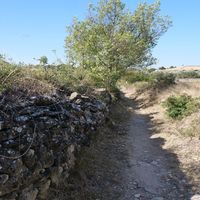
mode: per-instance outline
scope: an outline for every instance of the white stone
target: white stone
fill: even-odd
[[[72,100],[73,100],[80,96],[77,92],[73,92],[70,96],[69,99]]]
[[[190,199],[193,200],[200,200],[200,195],[195,195]]]
[[[137,194],[133,196],[136,198],[140,198],[141,196],[141,194]]]

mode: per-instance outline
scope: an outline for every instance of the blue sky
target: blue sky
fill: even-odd
[[[48,57],[50,62],[53,62],[57,59],[51,50],[56,50],[58,57],[65,61],[64,42],[66,35],[66,26],[71,24],[72,18],[76,16],[81,19],[86,15],[89,2],[97,2],[97,0],[14,0],[2,0],[0,7],[0,53],[12,58],[15,62],[23,61],[26,63],[35,63],[34,59],[44,55]],[[161,0],[161,14],[172,16],[173,26],[160,40],[158,46],[154,49],[153,54],[159,61],[157,66],[169,66],[174,65],[178,66],[183,65],[200,65],[200,11],[200,0]],[[141,0],[123,0],[132,11]],[[151,0],[147,1],[150,2],[154,2]]]

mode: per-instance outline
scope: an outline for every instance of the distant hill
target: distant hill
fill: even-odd
[[[166,70],[171,71],[200,71],[200,65],[196,65],[198,66],[182,66],[174,68],[168,69]]]

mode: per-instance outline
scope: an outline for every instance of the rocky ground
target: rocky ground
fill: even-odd
[[[122,100],[112,107],[110,119],[105,127],[101,129],[97,137],[93,138],[93,142],[89,148],[85,148],[80,157],[80,161],[69,180],[68,199],[75,200],[162,200],[198,200],[200,197],[194,190],[186,175],[181,168],[179,158],[172,150],[163,148],[166,142],[165,138],[157,134],[157,129],[161,124],[157,123],[153,123],[153,113],[144,112],[144,110],[139,108],[139,104],[132,100],[130,91],[124,90],[125,94]],[[59,191],[54,191],[55,199],[64,199]]]

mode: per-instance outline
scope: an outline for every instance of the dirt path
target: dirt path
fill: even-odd
[[[143,114],[131,98],[131,93],[128,91],[124,91],[125,95],[122,101],[113,106],[111,110],[111,115],[112,123],[108,122],[107,126],[102,129],[96,138],[94,138],[90,147],[85,149],[80,157],[81,158],[73,177],[70,179],[68,184],[72,185],[69,191],[72,200],[77,200],[190,200],[192,195],[189,185],[186,178],[179,168],[179,164],[176,155],[161,148],[165,141],[161,138],[157,138],[154,134],[155,126],[151,121],[151,116]]]
[[[134,192],[135,194],[133,199],[152,199],[159,200],[170,199],[168,200],[177,199],[189,199],[189,192],[187,186],[183,184],[180,184],[180,180],[176,180],[178,175],[184,183],[184,174],[177,170],[177,166],[178,162],[175,155],[162,149],[162,145],[166,142],[162,138],[158,138],[153,134],[155,129],[154,124],[152,124],[150,116],[143,114],[140,109],[137,109],[137,105],[131,99],[131,92],[127,90],[125,91],[126,103],[128,100],[129,108],[132,112],[126,126],[128,126],[127,139],[127,146],[129,150],[129,156],[130,168],[126,168],[124,176],[130,178],[130,182],[126,182],[128,190],[125,193],[124,200],[127,199],[127,200],[132,199],[130,188],[134,185],[136,185]],[[173,169],[176,168],[176,171]],[[176,175],[173,173],[177,173]]]

